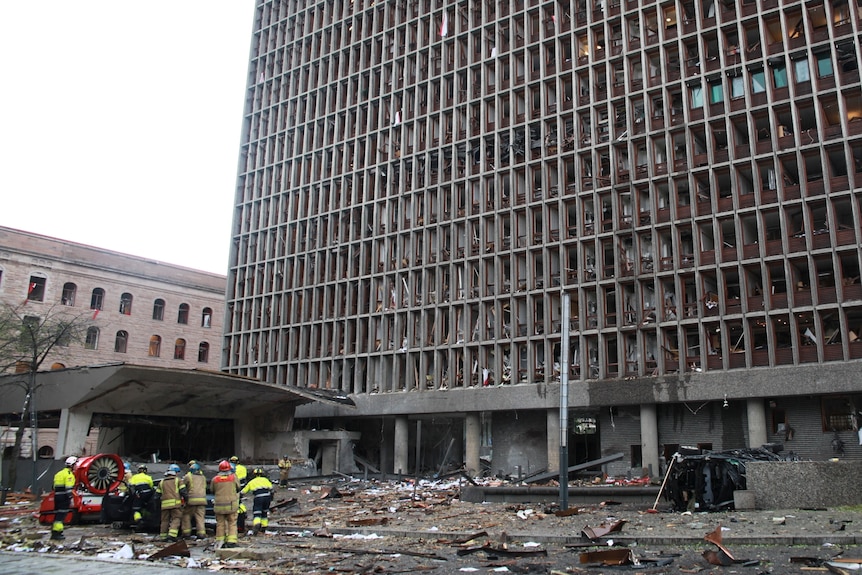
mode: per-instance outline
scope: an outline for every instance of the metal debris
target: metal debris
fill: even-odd
[[[609,524],[603,523],[596,527],[585,526],[581,533],[586,538],[594,541],[610,533],[621,531],[622,527],[626,522],[625,520],[618,520]]]
[[[586,552],[580,554],[579,559],[581,564],[598,564],[607,566],[616,565],[626,565],[635,563],[633,554],[630,549],[622,548],[615,548],[611,549]]]

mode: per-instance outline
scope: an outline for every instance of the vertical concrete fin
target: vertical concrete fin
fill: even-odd
[[[61,410],[60,420],[58,430],[55,458],[59,459],[71,455],[81,455],[84,450],[86,440],[89,432],[92,415],[92,411],[73,408]]]

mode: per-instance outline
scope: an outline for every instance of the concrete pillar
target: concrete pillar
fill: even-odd
[[[407,416],[397,416],[395,420],[394,445],[394,473],[400,473],[407,474],[410,472],[409,465],[409,445],[408,441],[409,433],[408,420]]]
[[[72,408],[70,409],[61,409],[60,420],[57,435],[57,441],[55,453],[55,459],[62,459],[70,455],[81,455],[84,449],[87,437],[89,432],[92,413],[91,411]]]
[[[642,404],[640,408],[641,440],[642,466],[649,470],[651,476],[656,476],[660,474],[659,446],[657,412],[656,404]]]
[[[338,470],[338,449],[337,442],[327,442],[320,445],[321,460],[320,471],[322,475],[329,475]]]
[[[747,410],[748,429],[749,441],[749,447],[754,448],[759,447],[768,442],[766,416],[766,410],[763,398],[750,398],[746,400]]]
[[[548,409],[547,412],[547,468],[548,472],[559,472],[561,468],[560,465],[560,409]]]
[[[481,472],[480,450],[481,444],[481,427],[480,414],[477,412],[471,412],[466,414],[465,423],[465,458],[466,472],[471,476],[478,476]]]
[[[255,445],[256,428],[255,426],[256,418],[247,414],[238,416],[234,421],[234,452],[226,456],[236,455],[242,461],[251,461],[256,458]]]

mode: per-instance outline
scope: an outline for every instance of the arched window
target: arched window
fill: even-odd
[[[102,308],[105,294],[105,290],[101,288],[96,288],[92,291],[90,309],[95,310],[101,310]]]
[[[85,349],[89,349],[93,350],[97,349],[98,345],[99,333],[99,328],[90,326],[87,330],[84,345]]]
[[[180,324],[188,324],[189,314],[189,310],[190,308],[188,304],[184,303],[180,304],[178,312],[178,318],[177,322]]]
[[[120,301],[119,312],[124,315],[131,315],[133,296],[129,293],[122,293]]]
[[[58,370],[65,369],[66,366],[62,363],[56,362],[51,364],[51,370]]]
[[[202,313],[202,319],[201,326],[205,328],[210,328],[212,320],[212,309],[208,307],[204,307]]]
[[[165,302],[163,299],[159,298],[154,301],[152,319],[158,321],[164,321]]]
[[[53,459],[54,453],[54,449],[52,446],[44,445],[38,449],[38,457],[42,459]]]
[[[161,337],[157,335],[152,335],[149,341],[149,351],[148,355],[151,357],[160,357]]]
[[[116,333],[115,340],[115,344],[114,351],[118,353],[126,353],[127,349],[128,335],[127,331],[121,330]]]
[[[67,306],[74,306],[77,287],[74,283],[70,282],[66,282],[63,287],[63,292],[61,298],[61,304]]]
[[[198,361],[202,363],[208,363],[209,348],[209,344],[206,342],[201,342],[199,346]]]
[[[181,360],[185,359],[185,355],[186,341],[185,339],[180,338],[175,341],[174,358],[175,359]]]

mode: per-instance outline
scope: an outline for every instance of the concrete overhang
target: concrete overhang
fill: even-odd
[[[343,406],[353,406],[351,398],[327,390],[305,389],[261,382],[251,378],[215,371],[153,367],[118,363],[40,372],[35,374],[35,405],[38,411],[77,409],[93,413],[106,413],[151,416],[218,418],[235,418],[240,415],[286,407],[293,409],[298,405],[318,401]],[[28,374],[14,374],[0,377],[0,413],[18,412],[23,405]]]

